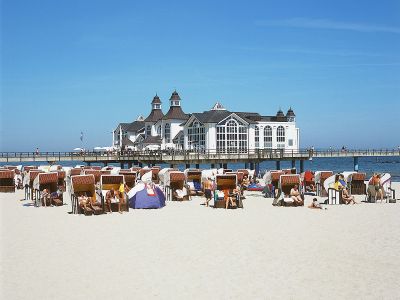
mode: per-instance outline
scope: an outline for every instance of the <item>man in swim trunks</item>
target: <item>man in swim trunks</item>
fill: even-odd
[[[106,194],[106,198],[105,196],[106,203],[109,209],[109,212],[112,213],[111,206],[112,200],[115,201],[115,193],[113,188],[110,189],[112,190],[109,190]]]
[[[213,185],[210,177],[209,176],[205,182],[204,181],[203,187],[204,185],[204,189],[206,200],[205,204],[208,208],[209,204],[210,199],[211,201],[212,195],[212,187]]]

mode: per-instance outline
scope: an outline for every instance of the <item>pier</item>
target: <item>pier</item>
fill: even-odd
[[[296,151],[292,150],[288,151],[283,149],[259,149],[240,153],[219,153],[215,150],[197,151],[168,150],[162,151],[147,151],[81,152],[0,152],[0,163],[4,164],[11,163],[44,162],[53,163],[61,161],[82,161],[88,164],[101,163],[105,165],[109,163],[119,163],[123,166],[142,165],[168,164],[171,166],[182,165],[186,166],[204,164],[209,164],[213,167],[223,167],[230,163],[243,163],[253,169],[257,169],[260,162],[267,161],[276,161],[276,169],[280,169],[280,161],[291,161],[294,168],[296,164],[296,160],[300,162],[300,173],[304,168],[304,161],[314,158],[335,158],[352,157],[354,161],[354,170],[358,172],[358,161],[359,157],[396,157],[400,156],[400,151],[387,149],[377,150],[302,150]]]

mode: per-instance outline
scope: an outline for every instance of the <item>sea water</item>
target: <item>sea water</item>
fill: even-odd
[[[359,164],[359,172],[363,172],[367,173],[367,177],[371,177],[374,172],[385,173],[390,173],[394,182],[395,181],[400,182],[400,157],[359,157],[358,166]],[[333,171],[335,173],[346,171],[354,171],[353,157],[344,157],[342,158],[314,158],[311,160],[304,161],[304,170],[318,171],[319,170]],[[268,170],[276,170],[276,165],[275,161],[265,161],[260,164],[260,173],[262,174]],[[73,167],[77,165],[85,165],[85,163],[81,161],[62,161],[55,163],[64,166]],[[245,163],[232,163],[228,164],[228,168],[233,170],[245,168]],[[291,161],[281,161],[281,169],[287,169],[291,168]],[[22,165],[46,165],[46,162],[26,162]],[[200,169],[205,169],[210,168],[210,164],[200,164]],[[300,164],[298,160],[296,163],[296,167],[299,172],[300,169]],[[178,169],[183,170],[185,165],[178,165]],[[101,163],[93,163],[92,165],[104,166]],[[169,167],[169,165],[163,164],[158,164],[162,167]],[[115,164],[110,163],[110,165],[114,165],[119,166],[119,163]],[[194,163],[190,167],[195,168]],[[18,165],[17,163],[13,163],[13,165]]]

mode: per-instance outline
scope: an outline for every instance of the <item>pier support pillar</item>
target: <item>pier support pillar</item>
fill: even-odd
[[[291,167],[292,169],[296,168],[296,162],[297,161],[293,160],[291,162]]]
[[[260,164],[259,163],[255,163],[255,176],[258,177],[260,173]]]
[[[142,162],[138,162],[138,165],[141,169],[143,167],[143,163]]]
[[[252,161],[250,164],[250,170],[254,170],[255,169],[255,165]]]
[[[276,160],[276,170],[280,170],[281,168],[281,164],[279,163],[282,163],[278,160],[277,162]]]
[[[103,162],[103,166],[106,167],[107,167],[108,163],[109,162]]]
[[[304,160],[300,160],[300,173],[303,173],[304,171]]]
[[[220,163],[219,166],[219,168],[223,168],[223,163]]]
[[[87,162],[87,166],[91,166],[91,162]]]
[[[215,167],[215,164],[213,162],[210,167],[212,169],[216,168]]]
[[[122,161],[120,164],[120,168],[123,169],[124,169],[124,163]]]
[[[195,168],[198,169],[200,169],[200,165],[198,164],[196,164]]]
[[[190,164],[185,164],[185,169],[190,169]]]
[[[128,168],[132,168],[132,162],[128,162]]]
[[[359,168],[359,166],[358,157],[354,157],[354,171],[358,172]]]
[[[225,169],[229,168],[228,167],[228,164],[227,163],[223,163],[223,166],[221,166]]]
[[[248,169],[249,167],[249,163],[246,162],[244,166],[244,169]]]

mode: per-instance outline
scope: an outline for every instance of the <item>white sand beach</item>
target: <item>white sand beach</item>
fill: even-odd
[[[329,206],[327,210],[312,210],[305,207],[273,207],[270,199],[263,198],[260,193],[247,192],[243,209],[231,210],[207,208],[201,205],[203,199],[195,198],[189,202],[168,202],[165,208],[158,210],[132,210],[122,215],[116,213],[98,216],[69,215],[70,207],[35,208],[23,200],[23,191],[18,191],[14,194],[0,194],[1,222],[1,299],[234,299],[394,299],[399,297],[400,285],[400,204],[369,204]],[[396,182],[396,197],[400,197],[400,184]],[[359,202],[364,197],[356,197]]]

